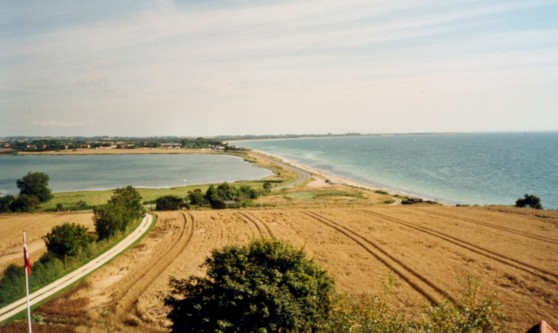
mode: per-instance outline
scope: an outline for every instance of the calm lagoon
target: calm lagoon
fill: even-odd
[[[273,174],[270,170],[257,167],[236,156],[196,154],[174,154],[162,155],[82,155],[64,156],[42,155],[18,156],[0,156],[0,195],[19,193],[15,182],[29,172],[43,172],[49,175],[49,186],[55,192],[111,189],[130,185],[140,188],[166,188],[187,185],[262,179]]]

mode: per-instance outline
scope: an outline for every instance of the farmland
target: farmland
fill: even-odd
[[[334,277],[338,292],[353,294],[377,294],[385,290],[386,280],[393,280],[389,303],[410,315],[430,303],[445,300],[458,303],[465,278],[470,275],[480,281],[484,295],[494,294],[503,305],[508,318],[510,331],[522,331],[543,318],[556,327],[558,323],[558,296],[554,293],[558,284],[558,260],[554,254],[558,249],[558,213],[517,209],[508,207],[380,206],[363,206],[358,207],[253,209],[214,211],[182,211],[158,213],[159,219],[155,228],[141,243],[93,274],[77,289],[40,307],[36,312],[43,316],[57,318],[62,324],[92,332],[118,329],[125,332],[163,331],[167,324],[163,299],[167,293],[169,276],[186,277],[192,274],[203,275],[202,262],[212,249],[231,244],[242,244],[259,237],[288,240],[297,247],[301,247]]]

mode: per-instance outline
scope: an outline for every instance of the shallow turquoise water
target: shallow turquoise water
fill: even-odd
[[[16,180],[22,178],[28,171],[48,173],[50,179],[49,186],[55,192],[87,190],[111,189],[124,186],[163,188],[196,184],[214,183],[226,181],[251,180],[263,178],[273,174],[269,170],[253,166],[238,157],[223,155],[189,155],[176,154],[172,155],[103,155],[71,156],[0,156],[0,196],[9,193],[17,193]]]
[[[234,144],[271,153],[328,172],[353,179],[366,184],[380,186],[448,203],[459,204],[498,204],[511,205],[525,193],[533,193],[540,197],[545,208],[558,209],[558,133],[504,133],[498,134],[450,134],[335,137],[236,142]]]

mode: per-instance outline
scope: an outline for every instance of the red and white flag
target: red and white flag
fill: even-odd
[[[31,262],[30,262],[28,250],[26,240],[26,235],[24,231],[23,234],[23,243],[24,261],[24,266],[27,272],[27,275],[31,275]]]

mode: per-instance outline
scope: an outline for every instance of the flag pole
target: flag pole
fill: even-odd
[[[29,287],[29,276],[30,265],[27,246],[26,239],[26,234],[24,230],[23,234],[24,252],[24,269],[25,273],[26,289],[27,308],[28,316],[28,323],[29,333],[32,333],[32,325],[31,310],[30,306]]]

